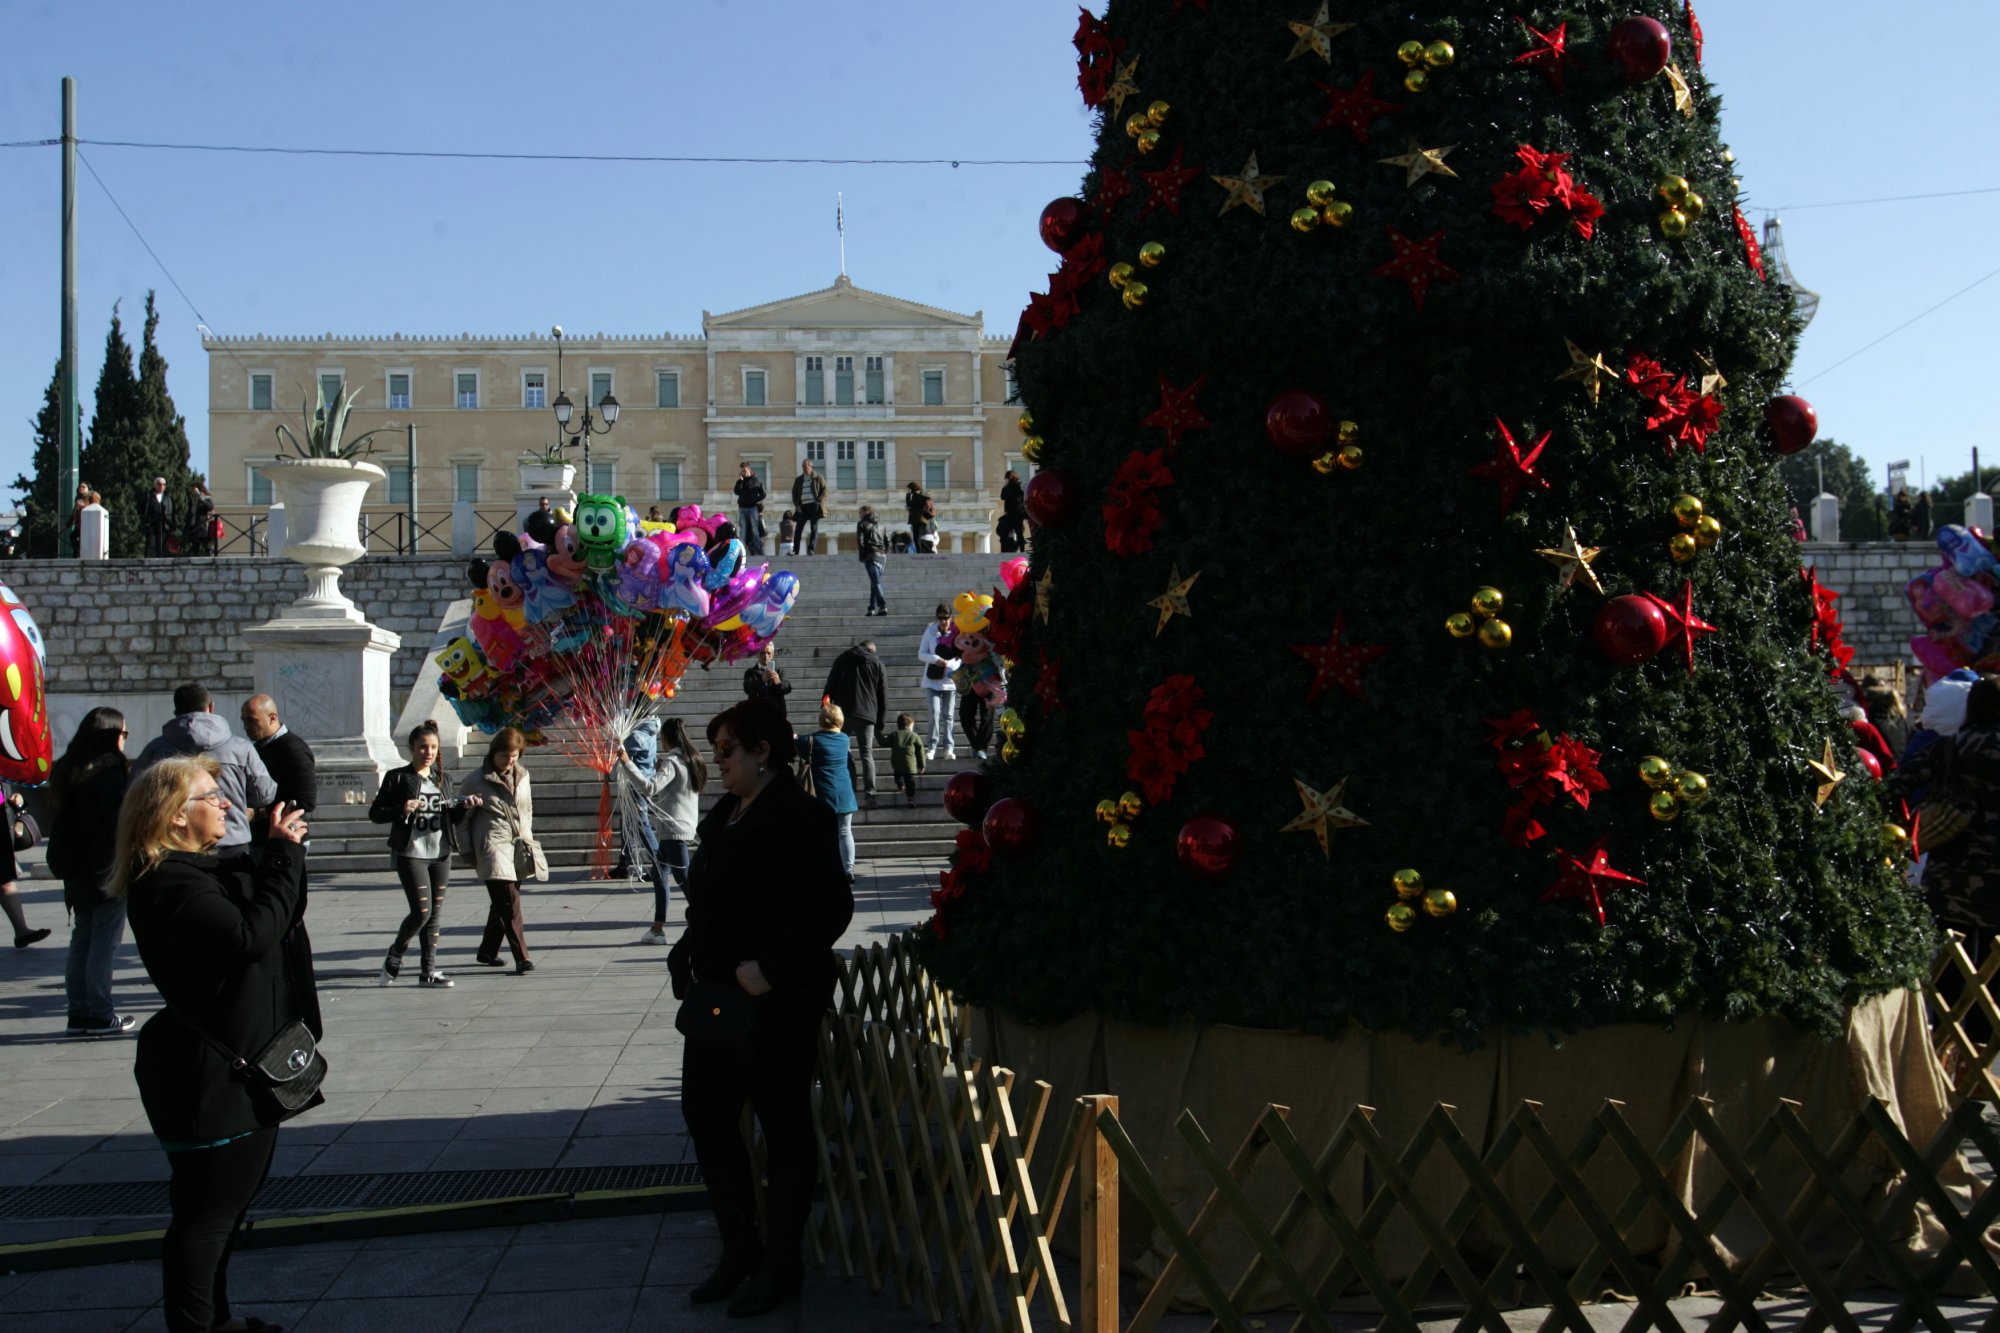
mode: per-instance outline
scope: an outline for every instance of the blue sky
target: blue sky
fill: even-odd
[[[1069,0],[940,1],[676,0],[672,3],[350,3],[331,10],[277,3],[11,2],[0,66],[0,142],[56,136],[61,74],[77,77],[84,139],[558,153],[1082,159],[1091,127],[1075,93]],[[832,197],[846,192],[849,272],[860,285],[986,317],[989,332],[1010,333],[1024,297],[1051,266],[1034,228],[1042,204],[1077,187],[1081,167],[659,165],[405,160],[166,152],[99,146],[83,152],[217,333],[518,333],[562,323],[573,332],[699,332],[702,309],[727,310],[825,286],[837,270]],[[1725,97],[1724,125],[1753,206],[1782,208],[1793,270],[1824,299],[1795,364],[1795,385],[1818,409],[1822,428],[1876,464],[1906,458],[1933,477],[1966,470],[1971,448],[1991,438],[1984,381],[2000,327],[2000,276],[1836,368],[1836,362],[2000,265],[1991,242],[2000,193],[1843,207],[1807,205],[2000,187],[2000,96],[1984,55],[1991,5],[1945,0],[1894,8],[1855,0],[1706,0],[1706,69]],[[26,467],[28,429],[59,347],[58,151],[0,149],[0,478]],[[85,394],[95,379],[112,301],[135,317],[148,287],[160,288],[161,340],[200,467],[206,456],[206,369],[192,313],[86,171],[80,192],[80,340]]]

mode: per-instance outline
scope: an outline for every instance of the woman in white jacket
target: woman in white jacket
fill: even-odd
[[[471,817],[470,844],[478,877],[485,881],[489,897],[489,915],[475,961],[484,966],[501,967],[500,950],[503,939],[514,957],[516,976],[531,973],[536,967],[526,945],[519,887],[521,879],[547,879],[547,863],[533,832],[533,802],[530,776],[518,758],[525,747],[524,733],[509,725],[493,735],[485,763],[461,783],[461,795],[481,798]]]
[[[638,825],[652,855],[655,911],[652,926],[640,937],[643,944],[665,945],[669,874],[676,885],[684,889],[699,815],[699,797],[707,778],[707,767],[679,718],[670,718],[658,725],[658,743],[649,766],[643,749],[636,757],[629,737],[620,758],[620,772],[638,807]]]

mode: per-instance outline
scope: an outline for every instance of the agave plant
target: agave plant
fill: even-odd
[[[305,430],[303,441],[281,423],[274,428],[281,442],[288,444],[299,457],[349,460],[373,451],[367,442],[382,430],[369,431],[350,441],[344,439],[348,417],[357,400],[348,396],[343,385],[329,404],[321,388],[316,394],[316,407],[302,408]]]

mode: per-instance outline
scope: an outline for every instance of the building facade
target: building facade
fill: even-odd
[[[702,334],[564,336],[554,336],[208,337],[211,490],[226,519],[250,525],[275,497],[261,467],[278,456],[277,424],[299,429],[301,404],[343,388],[358,398],[348,434],[380,429],[370,459],[390,474],[368,497],[372,548],[397,549],[412,507],[422,550],[448,545],[455,510],[463,527],[469,506],[490,526],[507,523],[522,490],[521,465],[564,436],[551,408],[562,391],[577,405],[615,397],[620,411],[611,432],[591,438],[587,475],[580,448],[569,451],[578,490],[621,495],[639,509],[690,502],[729,511],[740,465],[748,464],[766,480],[766,524],[773,537],[802,463],[810,459],[829,484],[822,538],[851,553],[858,507],[871,503],[889,531],[905,528],[903,488],[915,480],[935,501],[943,550],[991,551],[1003,477],[1010,467],[1028,476],[1005,338],[985,337],[980,314],[958,314],[858,288],[845,275],[823,290],[720,315],[704,312]]]

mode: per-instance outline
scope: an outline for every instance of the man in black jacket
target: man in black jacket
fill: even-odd
[[[306,741],[288,730],[281,722],[274,700],[267,694],[257,694],[242,706],[240,717],[244,732],[256,749],[276,787],[276,799],[309,814],[316,808],[317,800],[315,757]],[[260,842],[264,835],[265,820],[259,819],[257,838]]]
[[[768,642],[761,650],[755,663],[744,672],[744,694],[749,699],[767,698],[778,707],[780,714],[784,715],[787,709],[786,698],[793,688],[775,665],[775,647]]]
[[[766,497],[766,490],[762,481],[748,463],[741,465],[740,474],[734,485],[734,492],[739,513],[738,534],[744,542],[748,555],[762,555],[764,531],[761,512],[761,507]]]
[[[843,730],[851,740],[849,766],[867,807],[876,805],[876,770],[874,748],[886,698],[885,678],[873,638],[862,640],[835,659],[822,693],[841,708],[844,716]]]
[[[149,558],[163,557],[167,554],[166,539],[172,528],[173,512],[164,477],[154,477],[152,489],[142,501],[141,518],[142,531],[145,541],[145,555]]]

